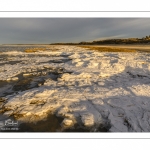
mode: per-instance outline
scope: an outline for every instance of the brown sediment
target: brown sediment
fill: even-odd
[[[96,50],[100,52],[138,52],[136,50],[132,49],[125,48],[111,47],[104,47],[90,46],[78,46],[82,48],[86,48],[90,50]]]
[[[47,49],[45,48],[29,48],[31,49],[26,49],[25,52],[27,53],[31,53],[41,51],[45,51]]]
[[[57,132],[61,131],[61,123],[63,119],[60,117],[55,116],[57,115],[49,114],[46,120],[42,120],[37,122],[38,123],[24,123],[20,124],[19,128],[19,132]]]
[[[39,48],[41,47],[37,48],[39,47],[34,48],[30,48],[26,49],[25,50],[26,53],[32,53],[42,51],[47,51],[48,50],[52,51],[56,51],[60,50],[55,47],[49,46],[51,47],[45,47]]]

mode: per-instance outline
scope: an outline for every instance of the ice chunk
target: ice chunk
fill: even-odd
[[[69,127],[73,126],[73,121],[70,119],[65,118],[62,123],[63,125]]]
[[[27,73],[22,75],[25,77],[32,75],[29,73]]]
[[[82,114],[81,118],[82,122],[84,125],[84,126],[89,127],[94,125],[94,118],[93,114],[89,113],[85,113],[87,114]]]
[[[13,114],[13,111],[11,109],[10,111],[6,111],[4,114],[4,115],[9,116]]]
[[[16,81],[20,79],[18,77],[14,77],[10,79]]]

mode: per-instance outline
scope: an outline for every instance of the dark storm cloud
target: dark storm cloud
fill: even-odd
[[[100,39],[111,38],[117,38],[138,37],[142,37],[148,35],[150,30],[150,19],[148,18],[143,19],[133,18],[128,19],[126,18],[32,18],[28,19],[24,18],[0,18],[0,43],[42,43],[65,42],[70,42],[91,41]]]

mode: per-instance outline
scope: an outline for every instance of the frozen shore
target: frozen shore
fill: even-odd
[[[99,127],[107,129],[108,132],[150,132],[150,53],[132,53],[118,52],[114,53],[106,52],[99,52],[85,49],[74,46],[56,46],[58,50],[56,51],[49,51],[30,53],[30,54],[23,52],[18,53],[17,51],[1,53],[0,66],[0,97],[4,97],[0,102],[1,113],[6,116],[14,116],[18,121],[30,123],[40,121],[46,118],[50,113],[63,118],[61,125],[63,129],[72,128],[72,129],[77,125],[90,131],[99,131]],[[31,79],[30,86],[24,89],[19,88],[15,92],[16,83],[20,80],[30,76],[35,77]],[[39,79],[42,75],[43,80]],[[7,60],[2,58],[7,57]],[[4,87],[6,81],[8,82]],[[38,86],[31,86],[36,84]]]

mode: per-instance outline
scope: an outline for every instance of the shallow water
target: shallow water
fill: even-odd
[[[37,46],[31,45],[0,45],[0,52],[4,52],[13,51],[24,51],[26,49],[31,48],[44,47],[46,46],[42,46],[38,45],[40,46],[36,45]]]

